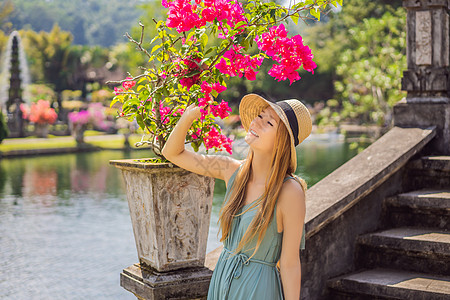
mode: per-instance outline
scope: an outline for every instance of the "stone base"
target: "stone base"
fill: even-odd
[[[139,299],[153,300],[168,299],[206,299],[210,281],[212,275],[212,271],[206,267],[196,268],[190,268],[167,272],[162,273],[143,267],[139,264],[135,264],[123,270],[120,276],[120,285],[127,290],[133,293]]]
[[[394,106],[394,126],[403,127],[417,127],[424,128],[435,125],[436,127],[436,137],[429,143],[435,154],[450,155],[450,98],[443,97],[431,98],[407,98],[400,101]]]

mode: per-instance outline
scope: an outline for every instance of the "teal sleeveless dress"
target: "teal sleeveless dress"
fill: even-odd
[[[250,243],[244,246],[240,253],[232,256],[232,251],[237,248],[238,244],[255,215],[257,210],[257,206],[240,215],[239,214],[247,209],[252,203],[245,205],[238,211],[238,215],[232,221],[230,234],[224,242],[224,247],[220,255],[212,276],[209,287],[207,300],[248,300],[252,299],[257,300],[271,300],[284,299],[280,275],[276,266],[281,254],[282,237],[283,233],[278,233],[277,229],[276,214],[276,204],[272,219],[258,250],[252,258],[248,261],[248,259],[252,254],[256,245],[257,236]],[[231,176],[226,192],[225,198],[226,200],[234,181],[235,177],[241,166]],[[301,241],[300,249],[305,249],[305,229],[303,226],[303,233]],[[295,178],[289,176],[284,179],[284,181],[290,178]]]

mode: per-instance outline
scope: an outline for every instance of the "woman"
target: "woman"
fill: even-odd
[[[309,110],[298,100],[285,100],[272,103],[255,94],[249,94],[242,99],[239,108],[242,125],[247,132],[245,140],[250,146],[246,160],[240,161],[228,156],[198,154],[184,149],[185,136],[193,121],[200,116],[200,109],[193,105],[188,107],[170,135],[163,150],[163,155],[175,164],[185,169],[199,174],[224,180],[227,186],[224,204],[221,210],[219,219],[224,247],[213,273],[208,294],[208,300],[228,299],[232,300],[247,299],[300,299],[301,271],[299,249],[304,249],[305,181],[294,175],[297,163],[295,146],[299,144],[310,134],[312,126]]]

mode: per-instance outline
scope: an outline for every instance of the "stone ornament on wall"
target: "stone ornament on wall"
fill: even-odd
[[[444,19],[445,19],[442,37],[443,41],[444,52],[443,59],[443,66],[448,67],[450,63],[450,39],[447,39],[446,43],[445,41],[445,37],[450,35],[449,28],[449,18],[450,18],[448,13],[446,13]]]
[[[450,97],[450,45],[449,18],[450,0],[403,0],[403,5],[407,10],[407,59],[408,69],[403,72],[402,85],[402,90],[408,91],[407,98],[427,97],[422,101],[441,101],[436,99],[431,100],[429,97]]]
[[[415,28],[416,42],[416,65],[432,65],[432,42],[431,38],[432,30],[431,14],[430,11],[416,11],[416,24]]]

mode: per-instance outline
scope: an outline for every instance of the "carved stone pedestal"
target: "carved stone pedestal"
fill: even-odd
[[[126,186],[128,203],[139,260],[139,264],[128,267],[121,274],[121,285],[141,299],[193,299],[206,297],[212,272],[204,267],[215,179],[211,177],[203,176],[188,171],[169,163],[152,163],[145,160],[130,160],[111,161],[112,164],[121,169]]]
[[[211,279],[212,271],[205,267],[197,268],[184,269],[161,273],[144,267],[138,264],[135,264],[123,270],[120,276],[120,283],[122,287],[136,295],[138,299],[154,300],[165,299],[206,299],[205,291],[208,291],[209,284]]]

